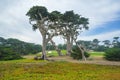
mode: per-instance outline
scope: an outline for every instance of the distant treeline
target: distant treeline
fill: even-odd
[[[0,38],[0,48],[4,49],[2,48],[8,48],[17,53],[21,55],[34,54],[40,52],[41,52],[42,48],[41,49],[41,45],[36,44],[32,43],[30,43],[18,40],[19,39],[8,38],[10,39],[5,39],[1,37]]]
[[[42,51],[42,45],[33,43],[29,43],[27,42],[21,41],[17,39],[10,38],[6,39],[2,37],[0,37],[0,48],[6,48],[13,49],[11,50],[21,55],[34,54],[35,54]],[[98,39],[94,39],[93,41],[87,41],[79,40],[77,41],[79,45],[80,43],[85,49],[89,50],[100,51],[104,51],[109,48],[111,47],[116,48],[120,48],[120,43],[118,39],[120,38],[116,37],[115,37],[111,43],[109,40],[99,41]],[[46,50],[55,50],[54,46],[50,43],[48,43],[46,47]],[[64,50],[66,50],[66,44],[59,44],[57,45],[59,49]],[[105,43],[103,45],[99,45],[100,42],[101,42]],[[74,48],[74,45],[73,46]]]
[[[30,43],[18,40],[19,39],[10,38],[6,39],[2,37],[0,37],[0,48],[3,48],[1,49],[6,48],[13,49],[11,50],[21,55],[34,54],[35,54],[42,51],[42,45],[33,43]],[[47,50],[55,50],[54,47],[51,43],[48,43],[46,49]],[[66,44],[59,44],[58,47],[60,49],[64,49],[65,51],[66,47]]]
[[[91,41],[78,40],[77,43],[82,45],[85,49],[89,50],[100,51],[104,51],[110,48],[120,48],[120,42],[119,37],[114,37],[113,40],[109,41],[111,40],[107,40],[101,41],[97,39],[94,39]]]

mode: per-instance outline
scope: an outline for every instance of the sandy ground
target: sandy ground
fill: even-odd
[[[107,65],[116,65],[120,66],[120,61],[108,61],[104,59],[102,58],[104,57],[91,57],[85,61],[77,60],[75,60],[68,56],[62,56],[60,57],[53,57],[49,58],[49,59],[57,61],[66,61],[76,63],[81,63],[90,64],[94,64]]]
[[[81,63],[90,64],[94,64],[107,65],[116,65],[120,66],[120,61],[108,61],[106,60],[102,57],[91,57],[85,61],[77,60],[75,60],[68,56],[59,56],[57,57],[49,57],[48,59],[52,61],[66,61],[74,63]],[[24,56],[24,58],[33,59],[34,59],[34,56],[32,55],[27,55],[29,56]]]

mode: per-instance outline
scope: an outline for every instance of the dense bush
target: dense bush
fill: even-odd
[[[82,55],[80,49],[76,46],[74,46],[72,50],[71,57],[73,57],[73,59],[78,59],[76,60],[82,59]],[[84,52],[86,58],[90,56],[87,52]]]
[[[111,48],[105,51],[105,59],[112,61],[120,61],[120,48]]]
[[[21,59],[22,58],[18,53],[14,52],[11,48],[1,47],[0,48],[0,60],[10,60]]]

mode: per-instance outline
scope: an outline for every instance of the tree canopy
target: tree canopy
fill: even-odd
[[[88,23],[89,25],[88,18],[83,17],[78,14],[75,14],[73,10],[69,11],[64,12],[66,13],[61,13],[58,11],[56,11],[48,12],[47,8],[43,6],[33,6],[27,13],[26,15],[30,17],[29,18],[30,24],[32,24],[34,30],[39,29],[40,32],[42,36],[43,41],[42,42],[42,58],[45,59],[46,59],[46,46],[50,40],[51,42],[55,47],[58,52],[60,52],[60,51],[55,44],[52,39],[55,36],[62,35],[67,41],[67,53],[69,54],[72,49],[73,41],[74,39],[74,42],[77,38],[77,37],[82,29],[88,29]]]

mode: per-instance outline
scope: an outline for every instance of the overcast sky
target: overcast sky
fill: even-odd
[[[28,17],[25,15],[29,9],[33,6],[39,5],[40,6],[45,6],[48,10],[50,12],[55,10],[59,11],[63,13],[66,11],[70,10],[74,10],[74,12],[83,16],[89,18],[89,23],[90,21],[89,28],[91,28],[87,31],[85,31],[79,35],[79,39],[84,40],[92,40],[96,38],[100,40],[112,39],[113,37],[118,36],[120,37],[120,0],[0,0],[0,37],[9,38],[15,38],[19,39],[23,41],[35,43],[40,44],[42,40],[41,35],[39,31],[33,31],[31,26],[29,23]],[[64,41],[61,36],[60,38],[54,38],[55,42],[58,44],[60,43],[64,43]]]

